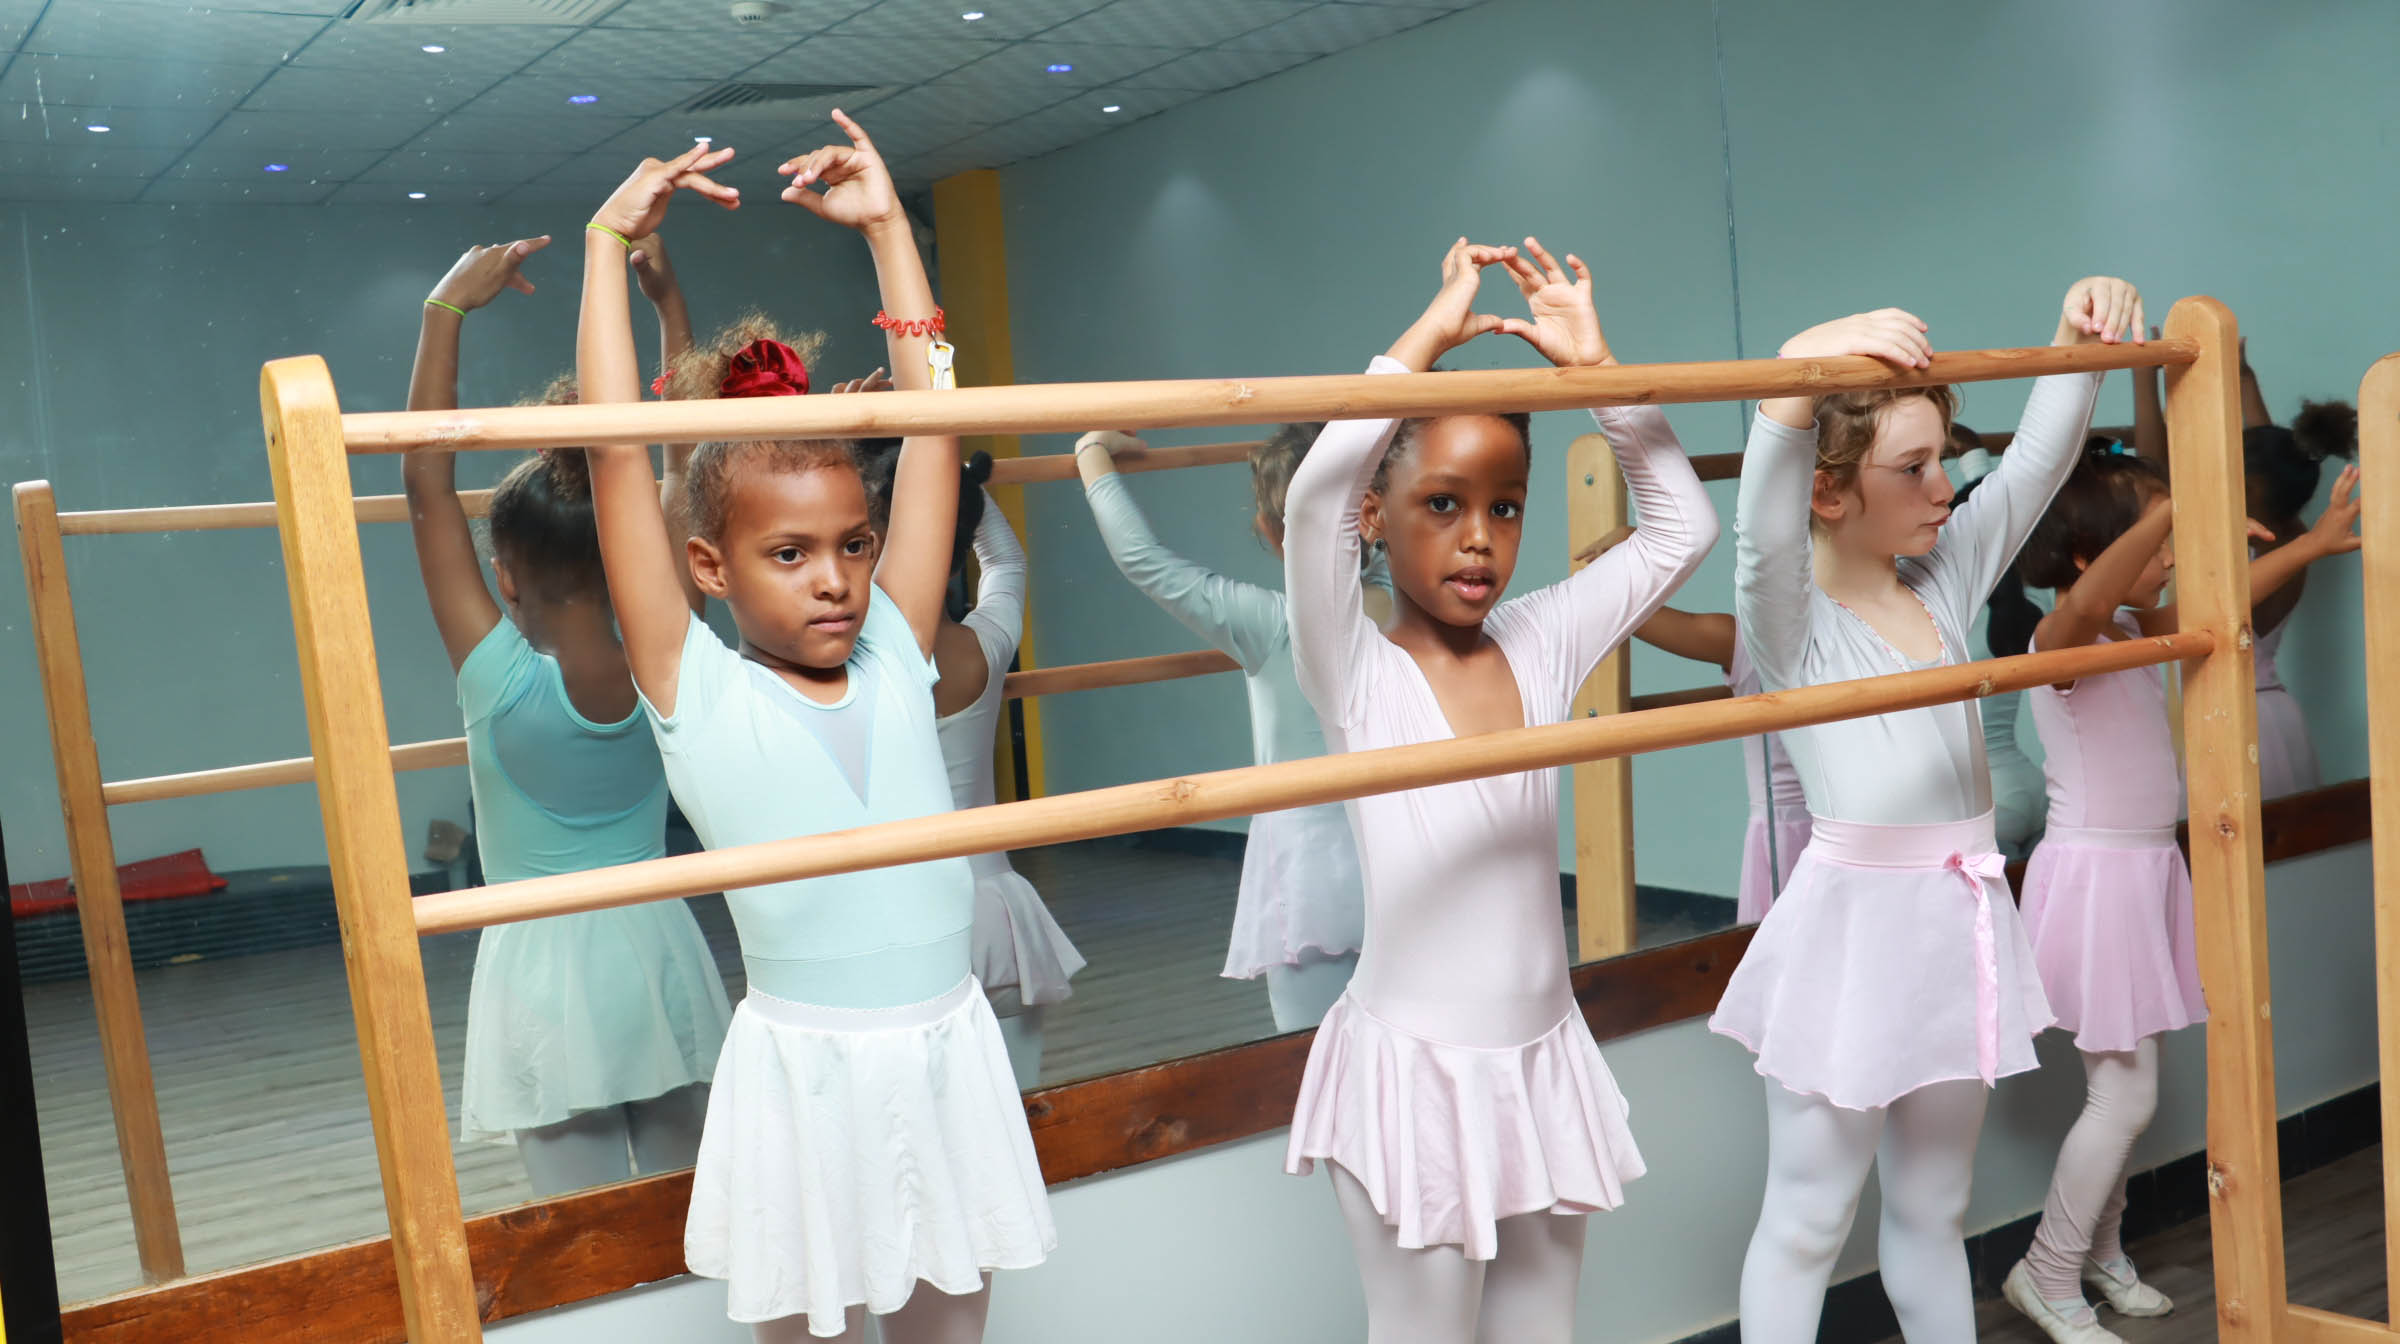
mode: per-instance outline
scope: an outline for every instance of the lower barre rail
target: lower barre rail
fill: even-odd
[[[1612,716],[1104,788],[870,825],[864,827],[422,897],[413,903],[419,932],[430,934],[915,862],[1059,843],[1326,803],[1350,798],[1700,744],[1945,703],[2209,654],[2218,646],[2215,633],[2191,631],[1735,698],[1720,704],[1682,704]]]

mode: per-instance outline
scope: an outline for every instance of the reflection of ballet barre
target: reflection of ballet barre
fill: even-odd
[[[1239,670],[1233,658],[1211,649],[1007,673],[1003,697],[1015,699],[1163,682]],[[301,757],[220,768],[102,783],[101,801],[114,806],[307,783],[315,779],[314,757]],[[464,737],[392,745],[391,768],[397,772],[465,765],[467,758]],[[1654,708],[1729,698],[1730,690],[1723,686],[1710,686],[1634,697],[1633,708]]]

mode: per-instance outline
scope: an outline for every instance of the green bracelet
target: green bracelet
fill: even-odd
[[[594,230],[604,233],[618,241],[631,251],[634,245],[631,240],[624,235],[613,229],[597,222],[591,222],[586,225],[587,230]]]
[[[467,314],[466,310],[460,307],[435,298],[428,298],[423,302],[427,305],[442,308],[459,316],[463,319]]]

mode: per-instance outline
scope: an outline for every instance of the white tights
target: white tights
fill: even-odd
[[[1357,965],[1358,953],[1352,952],[1331,956],[1307,952],[1298,963],[1269,967],[1265,975],[1276,1032],[1285,1033],[1316,1027],[1345,990]]]
[[[1397,1245],[1396,1231],[1377,1213],[1364,1187],[1336,1163],[1326,1164],[1354,1245],[1368,1309],[1367,1344],[1571,1344],[1586,1225],[1584,1216],[1536,1212],[1497,1221],[1497,1254],[1489,1261],[1470,1260],[1457,1244],[1405,1250]]]
[[[1909,1344],[1973,1344],[1976,1328],[1962,1226],[1988,1090],[1979,1079],[1945,1082],[1914,1090],[1879,1110],[1845,1110],[1820,1097],[1799,1095],[1768,1078],[1765,1084],[1768,1124],[1768,1174],[1763,1209],[1744,1262],[1740,1291],[1741,1329],[1744,1344],[1810,1344],[1817,1336],[1823,1301],[1836,1257],[1847,1240],[1870,1165],[1878,1172],[1883,1199],[1878,1245],[1882,1284]]]
[[[982,1338],[989,1306],[991,1277],[986,1273],[981,1290],[955,1297],[920,1281],[906,1303],[893,1313],[872,1317],[882,1344],[977,1344]],[[754,1344],[815,1344],[823,1338],[810,1335],[807,1316],[798,1314],[752,1325]],[[830,1344],[864,1344],[869,1338],[865,1308],[853,1307],[847,1312],[845,1329]]]
[[[563,1122],[516,1132],[516,1142],[535,1197],[545,1199],[588,1188],[625,1181],[633,1176],[691,1167],[696,1161],[707,1108],[708,1085],[692,1084],[651,1099],[575,1113]]]
[[[2085,1107],[2063,1142],[2043,1215],[2025,1259],[2038,1294],[2053,1305],[2083,1303],[2080,1272],[2086,1258],[2105,1265],[2123,1259],[2121,1223],[2126,1201],[2126,1171],[2133,1145],[2155,1114],[2158,1085],[2158,1041],[2151,1036],[2129,1052],[2084,1052],[2088,1094]]]

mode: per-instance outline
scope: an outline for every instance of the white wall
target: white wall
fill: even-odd
[[[0,366],[1,479],[51,479],[65,511],[270,499],[256,389],[262,362],[294,353],[323,353],[347,410],[402,408],[424,294],[466,245],[549,231],[559,241],[528,264],[536,295],[507,294],[466,324],[461,393],[468,405],[512,402],[572,367],[583,213],[570,206],[436,209],[0,206]],[[198,769],[309,753],[279,547],[273,530],[67,539],[102,769],[110,779]],[[832,333],[828,369],[868,368],[881,360],[874,285],[862,246],[831,227],[773,205],[729,214],[690,210],[669,223],[675,260],[704,331],[752,305]],[[114,809],[111,820],[124,861],[199,845],[217,869],[324,862],[314,789],[289,788]],[[0,588],[0,696],[20,710],[0,718],[0,815],[7,816],[9,870],[22,882],[64,874],[66,862],[21,577],[13,561]],[[388,715],[395,741],[455,736],[460,730],[451,677],[427,612],[405,528],[384,524],[361,529]],[[463,770],[403,774],[399,795],[411,854],[434,816],[469,819]],[[361,494],[398,491],[398,458],[360,459],[352,473]],[[486,453],[461,462],[462,482],[488,485],[514,458]],[[644,313],[642,347],[655,344]]]

